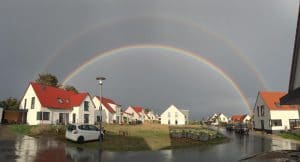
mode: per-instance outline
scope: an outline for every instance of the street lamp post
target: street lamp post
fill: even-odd
[[[99,81],[100,89],[100,107],[99,105],[100,113],[100,129],[102,129],[102,89],[103,81],[107,78],[103,77],[98,77],[95,79]]]

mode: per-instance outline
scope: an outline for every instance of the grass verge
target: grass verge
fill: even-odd
[[[291,139],[300,141],[300,135],[294,134],[296,133],[285,132],[284,133],[280,133],[279,136],[287,139]]]

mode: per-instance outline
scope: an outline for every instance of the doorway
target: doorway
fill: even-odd
[[[261,128],[263,132],[265,130],[264,125],[264,120],[261,120]]]

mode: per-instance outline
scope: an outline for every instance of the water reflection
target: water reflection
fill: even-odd
[[[262,152],[278,150],[295,150],[300,148],[299,145],[297,145],[288,140],[274,139],[268,138],[261,136],[247,135],[243,136],[234,133],[230,133],[220,129],[224,133],[231,138],[230,142],[222,144],[185,149],[166,150],[154,151],[126,152],[116,152],[104,151],[93,149],[85,149],[66,144],[62,141],[47,137],[39,138],[34,138],[26,136],[16,137],[16,140],[8,140],[0,139],[0,161],[31,162],[43,162],[47,161],[54,162],[107,162],[120,161],[124,162],[128,161],[133,162],[141,162],[139,161],[148,162],[158,162],[162,161],[164,162],[191,161],[189,162],[198,161],[215,161],[213,162],[222,161],[237,161],[245,157]]]

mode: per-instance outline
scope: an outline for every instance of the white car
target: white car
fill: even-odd
[[[99,140],[100,140],[100,129],[93,125],[83,124],[71,124],[67,126],[66,132],[65,134],[65,138],[79,143],[82,143],[86,141]]]

